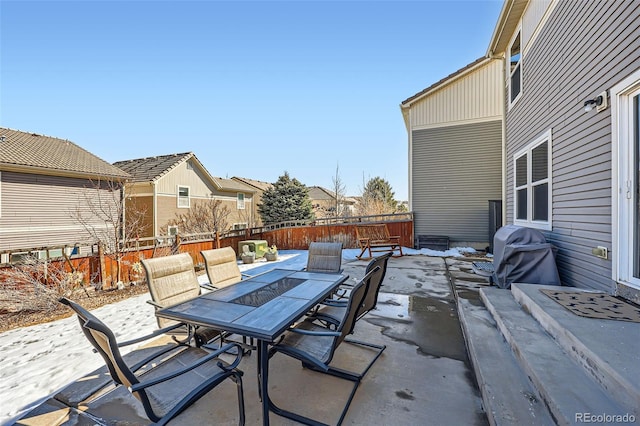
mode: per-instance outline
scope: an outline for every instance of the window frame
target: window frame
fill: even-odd
[[[640,118],[634,116],[634,100],[637,96],[640,104],[640,68],[636,71],[610,89],[611,103],[613,168],[612,173],[612,243],[613,249],[611,253],[613,263],[612,272],[612,279],[633,288],[640,289],[640,271],[635,277],[634,264],[634,259],[640,252],[638,241],[640,237],[635,221],[636,215],[640,213],[635,211],[638,195],[633,196],[640,182],[635,164],[636,150],[636,145],[635,125],[640,126]]]
[[[237,209],[240,210],[244,210],[246,207],[246,197],[244,193],[238,191],[236,200],[237,202]]]
[[[524,148],[514,154],[513,159],[513,220],[514,224],[548,231],[552,230],[552,169],[552,132],[550,128],[535,139]],[[532,166],[532,151],[547,141],[547,177],[534,182],[532,180],[533,167]],[[533,220],[533,188],[541,185],[547,183],[547,221]],[[518,190],[527,188],[527,212],[526,219],[517,219],[517,200]],[[517,185],[517,161],[525,155],[527,156],[527,181],[525,185]]]
[[[177,185],[176,197],[177,199],[177,208],[190,208],[190,187],[185,185]],[[180,190],[182,189],[187,189],[187,193],[186,200],[187,200],[186,205],[181,205],[181,200],[184,200],[184,196],[180,196]]]
[[[506,67],[508,79],[507,83],[508,89],[507,87],[508,104],[509,110],[522,97],[523,89],[523,56],[522,33],[521,26],[519,26],[510,41],[505,56]],[[513,71],[511,69],[511,57],[513,56],[511,53],[513,45],[518,37],[520,38],[519,58]],[[512,80],[516,69],[518,69],[520,85],[520,89],[517,95],[512,100]]]

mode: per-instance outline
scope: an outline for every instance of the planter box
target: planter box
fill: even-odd
[[[267,250],[268,244],[266,240],[247,240],[238,242],[238,253],[243,253],[243,246],[249,246],[249,251],[255,252],[255,259],[262,258]]]

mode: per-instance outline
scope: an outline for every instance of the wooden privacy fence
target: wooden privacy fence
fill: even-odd
[[[324,241],[341,242],[344,248],[358,248],[355,225],[365,223],[385,223],[391,234],[400,236],[400,243],[406,247],[413,247],[413,215],[410,213],[400,214],[317,220],[306,223],[297,222],[295,227],[290,223],[285,223],[230,232],[217,240],[210,235],[203,239],[201,235],[180,235],[170,239],[166,237],[142,239],[129,242],[120,259],[120,275],[118,280],[118,262],[114,254],[106,254],[100,249],[82,255],[75,255],[68,259],[51,259],[47,261],[53,267],[63,267],[71,273],[72,267],[84,276],[86,281],[105,289],[114,288],[119,280],[126,283],[143,281],[144,271],[139,261],[145,258],[150,258],[178,253],[190,253],[196,267],[203,267],[200,251],[221,247],[232,247],[237,253],[239,241],[248,240],[266,240],[269,246],[275,245],[282,250],[306,250],[312,241]],[[0,265],[0,278],[3,270],[11,265]]]

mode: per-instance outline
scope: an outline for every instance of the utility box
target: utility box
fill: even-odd
[[[255,258],[262,258],[266,252],[268,248],[268,244],[266,240],[247,240],[238,242],[238,255],[240,256],[243,252],[243,246],[249,246],[249,251],[255,252]]]

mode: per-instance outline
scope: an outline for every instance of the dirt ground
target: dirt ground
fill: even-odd
[[[15,313],[0,313],[0,333],[17,328],[39,324],[71,316],[72,312],[69,308],[60,303],[54,311],[23,311]],[[72,297],[74,301],[79,303],[86,308],[90,310],[134,296],[147,292],[148,288],[145,283],[140,285],[132,285],[120,290],[119,289],[95,291],[91,290],[87,293],[81,291]]]

